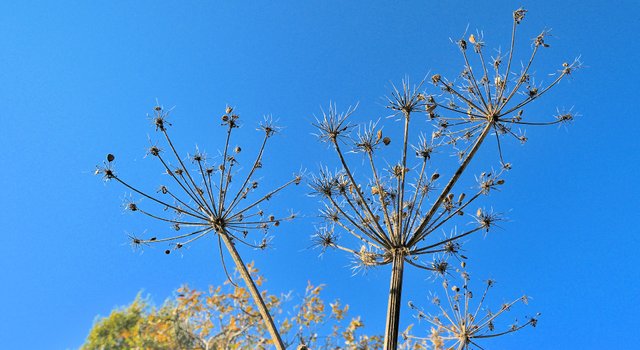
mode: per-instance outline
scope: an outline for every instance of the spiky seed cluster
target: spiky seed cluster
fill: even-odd
[[[140,213],[169,224],[178,234],[160,238],[153,237],[145,239],[130,235],[132,245],[137,247],[154,243],[171,243],[171,248],[165,250],[166,255],[210,233],[227,236],[233,240],[258,249],[265,249],[270,239],[264,237],[251,244],[246,239],[249,231],[256,230],[266,234],[267,230],[295,217],[294,213],[280,217],[265,215],[259,206],[291,184],[299,184],[302,176],[298,175],[281,186],[250,201],[248,197],[258,189],[258,181],[254,180],[255,172],[261,167],[267,141],[278,129],[268,117],[258,128],[264,132],[264,138],[256,157],[246,176],[236,185],[237,168],[238,161],[235,156],[241,152],[240,146],[230,147],[231,132],[239,126],[239,116],[228,106],[221,118],[221,124],[226,128],[226,139],[219,164],[212,164],[206,154],[197,148],[188,158],[193,166],[187,167],[174,146],[166,127],[171,125],[167,120],[170,112],[156,105],[152,119],[155,128],[165,139],[169,155],[165,156],[161,149],[155,145],[150,146],[147,153],[159,161],[173,185],[160,185],[155,195],[146,193],[131,185],[113,171],[114,156],[109,154],[105,163],[96,169],[96,174],[101,174],[105,180],[115,180],[144,199],[149,200],[159,206],[161,210],[156,212],[131,200],[125,203],[125,209],[133,212]]]
[[[409,302],[409,307],[416,313],[416,317],[429,323],[433,329],[438,330],[438,337],[442,343],[442,348],[467,350],[473,347],[482,348],[478,342],[482,339],[496,337],[515,332],[528,326],[536,327],[540,314],[538,313],[531,317],[525,317],[525,323],[520,323],[516,320],[512,325],[497,327],[498,318],[503,314],[511,310],[513,306],[519,303],[528,304],[528,296],[522,296],[510,302],[501,305],[493,312],[488,306],[484,305],[489,289],[495,285],[495,281],[488,280],[479,301],[475,303],[474,294],[470,287],[470,277],[464,268],[458,270],[460,285],[447,278],[443,283],[443,290],[446,302],[442,302],[440,297],[434,296],[431,303],[439,310],[439,315],[433,316],[416,306],[413,302]],[[433,337],[421,338],[407,334],[409,338],[425,340]]]
[[[312,124],[318,129],[318,133],[316,136],[323,142],[332,143],[345,138],[347,134],[353,127],[353,125],[349,124],[347,120],[350,115],[355,111],[355,108],[349,108],[345,113],[338,113],[337,109],[335,104],[330,105],[328,111],[322,111],[322,117],[316,119],[316,123]]]
[[[475,219],[478,225],[487,232],[497,224],[495,223],[503,220],[501,214],[490,211],[483,210],[481,207],[477,211]]]
[[[359,128],[355,137],[349,132],[354,128],[348,119],[355,111],[351,108],[340,114],[333,103],[315,123],[321,141],[329,144],[336,152],[341,167],[334,173],[325,168],[310,181],[314,194],[324,198],[325,206],[321,213],[329,228],[343,231],[353,237],[357,247],[363,246],[372,247],[382,258],[375,260],[376,265],[390,263],[394,254],[403,254],[407,263],[432,271],[439,271],[435,265],[419,263],[416,258],[422,255],[445,254],[459,256],[460,239],[472,233],[492,229],[501,218],[498,214],[483,211],[474,218],[473,226],[459,233],[454,229],[452,234],[443,238],[434,237],[454,218],[463,215],[469,204],[503,185],[505,181],[499,178],[503,171],[511,169],[511,164],[503,160],[502,136],[512,136],[522,143],[528,139],[523,132],[513,129],[525,125],[547,125],[572,121],[574,114],[559,112],[555,119],[548,122],[528,121],[523,109],[534,100],[539,98],[580,66],[579,60],[563,64],[553,80],[547,85],[536,85],[530,69],[541,48],[547,47],[548,32],[544,31],[535,37],[530,55],[520,71],[514,71],[516,30],[525,18],[526,9],[514,10],[511,46],[506,56],[499,53],[494,57],[486,57],[484,38],[480,32],[457,41],[464,63],[460,77],[453,80],[434,73],[429,81],[441,91],[430,94],[422,90],[423,81],[413,87],[406,79],[400,88],[393,87],[387,106],[404,125],[402,137],[398,142],[400,160],[390,163],[381,171],[376,156],[381,144],[390,145],[391,139],[385,136],[379,123],[370,123]],[[473,194],[453,193],[454,187],[488,136],[494,134],[501,167],[500,171],[483,173],[477,179],[479,188]],[[460,166],[443,183],[438,172],[428,176],[434,154],[445,147],[451,147],[460,160]],[[417,113],[425,113],[435,126],[430,138],[421,134],[417,143],[410,146],[409,140],[412,118]],[[357,178],[346,157],[351,151],[362,155],[370,176],[364,179]],[[350,252],[358,262],[361,255],[359,248],[350,248],[336,243],[333,247]],[[439,194],[432,194],[440,185]],[[412,149],[415,159],[407,152]]]

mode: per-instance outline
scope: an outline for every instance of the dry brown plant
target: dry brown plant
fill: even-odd
[[[149,194],[130,184],[114,170],[114,156],[110,153],[102,166],[97,167],[95,175],[102,175],[105,180],[117,182],[143,199],[150,201],[149,205],[144,205],[135,200],[126,201],[124,209],[141,214],[170,225],[177,233],[145,238],[131,235],[131,243],[135,248],[155,244],[172,243],[165,251],[166,255],[208,235],[214,235],[218,243],[222,264],[229,280],[234,283],[225,266],[223,244],[232,259],[239,274],[244,281],[275,347],[283,350],[285,346],[260,292],[236,247],[237,242],[256,249],[266,249],[269,241],[266,231],[296,217],[294,213],[281,217],[266,214],[260,207],[289,185],[301,183],[301,174],[294,174],[293,178],[276,188],[258,195],[259,182],[253,176],[263,167],[264,153],[267,142],[279,129],[270,118],[265,118],[258,128],[263,134],[263,140],[252,165],[244,177],[238,175],[238,155],[243,149],[239,146],[232,146],[231,140],[232,132],[240,127],[239,117],[230,106],[221,117],[221,124],[226,133],[221,159],[214,165],[205,154],[196,148],[195,152],[187,157],[193,166],[188,167],[174,146],[168,132],[170,111],[157,105],[151,118],[156,129],[166,141],[168,152],[153,144],[149,147],[147,154],[160,162],[171,184],[160,184],[156,194]],[[261,232],[263,237],[255,242],[250,242],[250,232]],[[236,178],[240,179],[239,186],[234,186]]]
[[[313,193],[323,198],[324,207],[320,212],[326,223],[317,230],[314,240],[321,249],[336,248],[352,254],[360,268],[392,264],[385,336],[385,350],[397,349],[404,268],[407,264],[443,275],[450,269],[445,256],[460,256],[461,239],[477,232],[489,232],[503,217],[491,210],[477,208],[472,226],[458,232],[455,226],[445,238],[435,234],[468,211],[470,204],[504,184],[501,174],[512,166],[503,160],[502,137],[511,136],[524,143],[527,137],[514,131],[514,127],[529,125],[548,125],[571,122],[575,115],[571,112],[558,114],[552,121],[536,121],[525,115],[523,108],[539,98],[581,66],[579,60],[563,64],[553,75],[552,82],[537,86],[531,72],[532,64],[539,53],[548,47],[548,31],[544,30],[533,39],[531,53],[519,71],[514,70],[514,50],[517,29],[526,15],[526,9],[514,10],[510,47],[506,56],[486,57],[484,40],[479,34],[456,40],[463,59],[463,69],[459,78],[450,80],[438,74],[431,75],[430,81],[439,91],[432,93],[425,91],[425,80],[414,86],[405,79],[399,89],[394,87],[386,106],[403,125],[398,161],[382,167],[378,152],[392,143],[379,125],[371,122],[356,129],[350,118],[356,108],[340,113],[333,104],[315,122],[320,140],[330,145],[339,159],[340,168],[334,172],[325,167],[310,180]],[[501,169],[477,175],[478,185],[474,193],[454,193],[453,189],[489,135],[495,136]],[[451,147],[461,161],[442,186],[438,185],[442,174],[428,171],[434,151]],[[424,114],[436,125],[429,138],[423,133],[412,146],[409,139],[416,118]],[[355,170],[362,170],[347,159],[348,153],[356,153],[363,156],[370,175],[357,178]],[[339,232],[352,236],[356,244],[341,243]],[[431,256],[429,263],[420,261],[425,256]],[[470,64],[473,57],[477,65]]]
[[[442,283],[445,301],[435,294],[431,299],[432,304],[436,306],[440,312],[436,316],[424,311],[410,301],[409,306],[416,314],[416,318],[420,321],[425,320],[430,326],[430,337],[419,337],[403,332],[403,338],[429,342],[434,350],[452,349],[461,350],[466,350],[472,347],[483,349],[477,342],[483,339],[493,338],[519,331],[527,326],[536,327],[540,313],[524,318],[525,322],[519,323],[517,319],[511,324],[507,326],[497,326],[499,317],[503,314],[509,312],[518,303],[529,304],[529,297],[525,295],[504,303],[492,311],[486,304],[486,300],[489,290],[495,286],[495,280],[490,279],[485,281],[485,288],[477,304],[474,301],[474,294],[470,287],[470,276],[466,269],[466,264],[462,261],[461,268],[456,271],[458,276],[447,276]],[[458,280],[462,285],[454,284],[454,279]]]

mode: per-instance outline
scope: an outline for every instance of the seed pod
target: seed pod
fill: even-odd
[[[383,140],[384,145],[387,146],[391,143],[391,139],[388,137],[384,137]]]
[[[226,110],[224,111],[228,114],[231,114],[233,111],[233,107],[229,106],[226,106]]]
[[[505,182],[505,180],[501,179],[496,182],[498,186],[499,185],[503,185]]]
[[[482,208],[478,208],[476,214],[477,217],[480,217],[482,214],[483,213]]]
[[[115,157],[114,155],[109,153],[107,156],[107,161],[110,162],[114,161]]]
[[[440,177],[440,174],[436,172],[437,173],[433,173],[433,175],[431,177],[431,181],[435,181],[436,180]]]
[[[235,153],[239,153],[241,152],[241,148],[240,146],[236,146],[234,150]]]
[[[459,196],[458,200],[458,204],[461,204],[465,197],[466,196],[465,193],[461,193]]]
[[[436,104],[427,104],[425,108],[426,108],[427,113],[431,113],[435,110],[436,106]]]
[[[165,249],[165,254],[167,254],[167,255],[171,253],[171,252],[168,248],[166,251]]]

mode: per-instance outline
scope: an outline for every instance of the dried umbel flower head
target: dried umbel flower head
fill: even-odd
[[[130,201],[125,205],[129,211],[142,214],[170,225],[176,233],[160,237],[143,238],[131,236],[132,245],[139,247],[154,244],[171,244],[164,254],[178,250],[207,235],[214,235],[218,241],[223,268],[227,271],[222,250],[223,243],[248,287],[266,324],[275,344],[284,349],[274,324],[260,295],[236,248],[236,244],[240,243],[258,249],[266,249],[270,240],[265,236],[269,229],[296,217],[293,213],[281,216],[265,216],[260,206],[290,185],[300,183],[302,175],[296,174],[281,186],[258,195],[258,182],[255,178],[256,171],[262,167],[266,141],[279,130],[273,123],[272,118],[266,118],[258,129],[264,132],[264,137],[255,159],[244,176],[239,175],[236,156],[242,151],[240,146],[231,147],[232,131],[240,127],[239,117],[230,106],[220,120],[226,134],[222,155],[217,164],[212,164],[208,156],[197,148],[188,158],[193,166],[188,167],[176,149],[168,133],[168,128],[171,124],[167,121],[170,112],[157,105],[151,118],[156,129],[166,141],[167,155],[155,144],[148,149],[148,154],[159,161],[169,179],[169,184],[162,184],[155,194],[145,192],[130,184],[113,171],[114,156],[109,154],[103,166],[97,167],[96,174],[101,174],[105,180],[114,180],[150,203],[146,205]],[[247,236],[250,231],[257,231],[263,236],[250,243]]]
[[[473,34],[458,41],[465,66],[457,83],[439,74],[432,74],[430,82],[441,90],[439,94],[429,94],[422,90],[423,81],[413,86],[406,79],[400,88],[394,87],[387,105],[388,109],[397,114],[404,125],[403,138],[398,142],[400,160],[387,166],[386,171],[379,169],[375,155],[387,136],[377,121],[358,128],[356,134],[352,136],[353,124],[348,120],[356,109],[350,108],[344,113],[339,113],[334,103],[315,123],[319,138],[330,145],[336,152],[342,168],[332,173],[325,168],[313,179],[311,185],[315,194],[324,198],[326,206],[334,211],[329,225],[337,225],[356,239],[358,247],[363,241],[379,250],[384,255],[396,251],[406,252],[405,261],[417,265],[414,258],[421,255],[456,251],[447,248],[447,244],[477,231],[490,229],[500,219],[494,214],[477,216],[476,226],[454,236],[428,242],[445,223],[462,214],[469,204],[503,185],[504,181],[501,176],[505,170],[511,169],[511,164],[503,160],[501,140],[502,136],[512,136],[522,143],[528,139],[524,134],[514,130],[514,126],[554,124],[573,120],[574,113],[558,113],[554,120],[547,122],[527,121],[523,108],[547,92],[580,66],[580,62],[564,63],[552,81],[546,86],[534,86],[531,67],[534,60],[545,45],[548,34],[545,30],[535,38],[531,54],[521,70],[514,71],[516,32],[525,18],[526,10],[521,8],[513,12],[512,38],[508,55],[493,57],[489,66],[482,33]],[[501,167],[500,171],[485,172],[477,178],[479,188],[475,194],[453,193],[454,187],[486,139],[491,133],[495,136]],[[436,197],[428,197],[436,188],[441,174],[437,172],[429,177],[428,172],[434,153],[447,146],[451,147],[460,158],[460,165],[443,184]],[[430,139],[422,133],[416,144],[412,145],[415,159],[409,153],[411,121],[416,113],[426,113],[434,122],[436,128]],[[349,151],[362,154],[370,174],[369,179],[357,179],[347,159]],[[475,57],[479,67],[472,67],[470,54]],[[473,53],[466,49],[469,44],[474,47]],[[359,255],[358,249],[351,249],[352,254]],[[425,264],[420,267],[432,270],[431,266]],[[350,248],[337,245],[334,247],[346,250]]]
[[[563,64],[553,75],[552,81],[544,85],[536,84],[531,68],[535,59],[548,47],[549,31],[543,31],[533,39],[531,51],[520,69],[515,70],[516,55],[514,51],[517,31],[525,19],[526,9],[514,10],[509,52],[487,58],[485,40],[482,33],[466,36],[455,43],[459,48],[464,66],[459,76],[451,79],[437,73],[429,77],[431,84],[419,83],[413,86],[405,79],[400,88],[394,87],[386,106],[402,124],[401,135],[393,141],[398,148],[398,160],[391,161],[378,159],[379,143],[386,136],[377,122],[356,129],[349,120],[355,109],[350,108],[344,113],[339,113],[334,103],[315,124],[320,140],[330,145],[337,155],[340,167],[335,173],[323,169],[311,183],[315,195],[322,197],[325,206],[332,214],[326,224],[353,237],[351,245],[346,241],[330,246],[349,252],[360,265],[360,247],[364,245],[380,253],[376,264],[392,264],[392,286],[402,286],[402,270],[405,263],[438,273],[439,267],[417,260],[423,256],[443,254],[459,257],[461,239],[473,233],[491,230],[502,217],[492,212],[480,211],[471,225],[449,236],[436,235],[456,218],[461,218],[471,203],[503,185],[502,173],[513,166],[503,158],[502,138],[511,136],[519,142],[527,142],[527,136],[517,128],[532,125],[547,125],[570,122],[575,118],[573,113],[560,113],[550,121],[530,120],[524,109],[545,94],[581,66],[579,59]],[[454,192],[455,187],[476,154],[491,134],[495,139],[501,171],[486,172],[477,177],[478,188],[474,193]],[[397,316],[401,291],[400,287],[390,290],[390,306],[388,323],[386,348],[397,347]],[[459,158],[459,166],[448,175],[433,171],[434,154],[450,148]],[[409,139],[416,124],[416,116],[424,112],[434,128],[430,139],[422,134],[413,146]],[[364,170],[354,168],[354,164],[348,161],[349,153],[356,153],[364,158]],[[433,85],[437,91],[429,93],[423,85]],[[355,136],[350,133],[354,129],[359,131]],[[387,154],[392,147],[385,147]]]
[[[347,120],[350,115],[354,112],[356,107],[350,108],[345,113],[340,113],[338,112],[335,104],[330,104],[328,111],[322,111],[322,117],[316,119],[316,123],[313,125],[318,129],[318,133],[316,136],[323,142],[333,143],[346,137],[347,132],[354,126],[349,124]]]
[[[169,112],[158,106],[154,108],[153,122],[166,141],[170,154],[166,156],[157,145],[150,146],[148,154],[158,159],[174,186],[162,184],[157,192],[158,196],[145,193],[126,182],[112,170],[114,156],[109,154],[104,166],[98,168],[97,173],[102,175],[108,180],[115,180],[142,197],[158,205],[164,212],[156,213],[131,201],[127,205],[128,210],[141,213],[155,219],[168,223],[178,231],[181,227],[188,228],[190,232],[152,240],[138,239],[141,244],[173,242],[170,251],[178,249],[210,233],[217,234],[219,239],[226,235],[229,239],[260,249],[259,244],[252,244],[245,240],[247,231],[257,230],[263,233],[271,227],[291,219],[292,215],[280,217],[271,216],[265,217],[259,207],[263,203],[289,185],[299,183],[300,178],[298,174],[283,185],[248,203],[243,205],[248,196],[256,190],[258,182],[253,179],[258,168],[258,164],[262,165],[267,140],[277,128],[270,123],[256,158],[244,179],[236,187],[233,180],[236,174],[237,161],[231,153],[240,153],[240,146],[230,147],[230,141],[233,129],[238,128],[239,115],[230,113],[234,110],[227,106],[227,122],[223,123],[226,128],[226,140],[220,162],[217,167],[211,164],[207,154],[197,149],[188,156],[194,167],[187,167],[175,148],[167,130]],[[173,213],[174,217],[166,217],[164,213]]]
[[[488,292],[496,283],[492,280],[487,280],[483,293],[478,299],[470,287],[470,276],[464,269],[458,270],[459,277],[455,282],[447,279],[443,283],[443,291],[446,302],[442,302],[440,297],[432,297],[432,303],[439,313],[434,316],[417,307],[413,302],[409,302],[409,307],[416,312],[416,316],[421,320],[425,320],[432,326],[431,330],[438,330],[437,336],[443,348],[452,349],[484,348],[478,343],[485,338],[492,338],[518,331],[528,326],[536,327],[540,314],[538,313],[531,317],[525,317],[522,323],[515,322],[506,326],[500,324],[498,317],[510,311],[517,303],[528,304],[529,298],[525,295],[503,304],[493,310],[485,304]],[[408,338],[434,341],[433,333],[426,337],[419,337],[408,334]]]

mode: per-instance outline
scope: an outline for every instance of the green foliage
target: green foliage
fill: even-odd
[[[153,308],[147,300],[138,295],[129,306],[111,311],[109,316],[97,320],[81,350],[126,349],[152,349],[156,350],[187,349],[194,349],[194,342],[187,332],[180,328],[178,311],[173,302],[169,301],[160,308]]]

